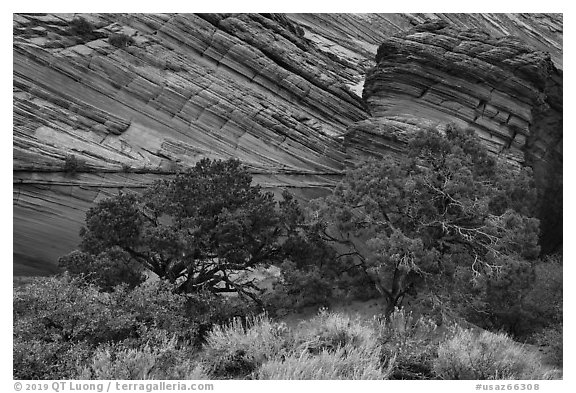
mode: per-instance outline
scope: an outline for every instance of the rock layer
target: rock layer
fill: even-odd
[[[363,101],[348,86],[358,82],[360,73],[343,68],[336,58],[316,49],[304,36],[303,29],[283,15],[231,14],[174,15],[66,14],[40,15],[14,15],[14,249],[16,273],[38,272],[39,265],[51,272],[57,258],[75,247],[85,210],[101,195],[116,191],[126,176],[130,177],[129,185],[136,189],[147,182],[150,175],[169,175],[179,168],[192,165],[201,158],[240,158],[263,184],[299,187],[314,195],[337,181],[331,175],[344,170],[345,152],[336,136],[344,133],[348,125],[367,117]],[[132,39],[132,45],[117,48],[107,40],[111,34],[124,34]],[[91,23],[94,29],[80,33],[72,29],[74,18],[79,16]],[[73,155],[78,163],[77,174],[66,173],[66,159]]]
[[[366,144],[379,144],[382,138],[366,138],[359,131],[355,146],[344,146],[343,137],[351,128],[373,133],[375,123],[361,97],[366,70],[375,65],[374,56],[379,44],[393,35],[427,20],[445,20],[457,25],[473,25],[488,31],[492,37],[515,35],[538,50],[547,46],[557,67],[562,67],[562,17],[557,15],[461,14],[332,14],[321,15],[235,14],[168,15],[164,14],[13,14],[14,201],[14,274],[36,274],[54,272],[57,258],[77,246],[78,232],[88,206],[123,187],[136,190],[202,158],[240,158],[254,174],[256,181],[274,191],[289,187],[305,199],[322,195],[336,183],[349,162],[370,151]],[[525,146],[533,146],[525,161],[554,161],[557,157],[549,148],[556,138],[543,125],[555,124],[557,118],[545,112],[533,117],[541,127],[530,126]],[[120,33],[132,39],[131,45],[112,46],[107,37]],[[380,152],[401,149],[402,133],[396,133],[396,142],[373,147]],[[80,15],[94,26],[88,31],[73,28],[72,20]],[[72,172],[66,163],[72,154],[78,163]],[[419,111],[413,111],[414,125],[422,122]],[[527,118],[525,111],[517,111],[519,120]],[[368,99],[374,108],[384,104]],[[397,125],[407,125],[406,116]],[[542,165],[541,173],[548,174],[548,169]],[[547,89],[558,88],[552,82]]]
[[[553,249],[561,242],[562,201],[562,72],[556,68],[549,53],[538,51],[513,37],[494,38],[482,30],[456,28],[441,19],[419,25],[408,31],[386,39],[379,47],[375,58],[377,65],[368,72],[363,94],[372,117],[350,126],[347,143],[356,154],[383,155],[388,149],[401,153],[408,137],[416,131],[430,127],[441,129],[449,122],[464,128],[472,128],[492,153],[503,157],[515,165],[529,165],[534,169],[537,186],[541,195],[541,217],[544,237],[543,247]]]

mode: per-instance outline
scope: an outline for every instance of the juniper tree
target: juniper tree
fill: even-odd
[[[181,292],[208,290],[215,293],[232,292],[257,300],[258,287],[242,274],[258,266],[272,263],[282,258],[282,247],[279,241],[286,228],[272,193],[262,191],[261,186],[251,184],[252,178],[238,160],[214,161],[203,159],[188,171],[179,173],[171,179],[159,181],[141,194],[122,193],[99,202],[87,212],[85,224],[81,231],[80,251],[84,254],[84,259],[92,262],[93,266],[99,265],[93,261],[112,250],[122,256],[117,263],[135,263],[161,278],[177,284]],[[83,256],[75,253],[61,258],[61,266],[81,273],[77,263]],[[87,263],[85,272],[98,275]]]
[[[464,131],[448,125],[444,136],[435,130],[419,132],[408,144],[408,154],[402,157],[386,157],[368,162],[349,172],[330,197],[316,203],[317,224],[323,238],[339,249],[339,258],[345,258],[355,267],[364,270],[386,301],[386,315],[401,305],[406,294],[434,296],[445,294],[453,301],[457,299],[470,307],[485,310],[488,291],[504,296],[523,286],[527,278],[518,273],[530,270],[530,261],[539,255],[538,237],[539,223],[532,215],[536,194],[529,168],[512,168],[489,154],[472,131]]]

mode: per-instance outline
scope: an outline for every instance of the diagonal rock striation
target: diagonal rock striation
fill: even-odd
[[[495,153],[505,154],[520,165],[530,164],[540,178],[542,191],[551,195],[561,188],[561,126],[562,100],[562,15],[547,14],[59,14],[13,14],[13,144],[14,274],[43,274],[55,271],[57,258],[73,249],[78,244],[78,232],[87,209],[96,201],[121,189],[137,190],[203,158],[240,158],[251,170],[257,182],[274,191],[288,187],[305,200],[322,195],[335,185],[348,165],[370,155],[401,153],[406,134],[419,128],[452,120],[474,126]],[[451,45],[465,25],[483,29],[459,40],[459,49]],[[382,50],[374,62],[379,44],[397,51]],[[549,57],[533,49],[549,51]],[[479,66],[465,67],[470,60]],[[460,58],[461,68],[452,67]],[[440,54],[451,53],[450,61]],[[77,163],[71,172],[69,161]]]

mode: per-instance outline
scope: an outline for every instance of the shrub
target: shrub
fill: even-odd
[[[126,286],[117,287],[113,294],[117,307],[127,314],[132,314],[135,320],[134,329],[142,327],[161,329],[177,337],[180,341],[195,345],[200,344],[213,325],[229,322],[231,318],[247,316],[251,311],[245,304],[237,299],[230,299],[222,298],[207,291],[190,294],[177,292],[177,285],[164,280],[157,280],[144,283],[131,290]]]
[[[377,337],[374,330],[357,319],[352,319],[348,316],[336,313],[330,313],[322,309],[318,315],[310,320],[301,323],[295,336],[296,351],[299,353],[304,352],[315,354],[325,351],[334,351],[347,346],[352,347],[365,348],[370,349],[378,347]]]
[[[173,335],[182,341],[193,342],[197,339],[201,315],[191,303],[194,297],[175,293],[175,286],[165,281],[159,280],[144,283],[131,290],[126,286],[118,286],[112,294],[116,307],[124,313],[132,316],[130,322],[132,331],[138,332],[142,326],[152,328],[162,329]],[[132,336],[138,337],[139,333]]]
[[[76,17],[69,23],[68,32],[73,35],[78,36],[84,36],[91,35],[95,28],[93,24],[85,19],[81,17]]]
[[[522,333],[528,334],[529,333],[536,334],[543,330],[554,330],[556,326],[561,325],[563,320],[563,272],[562,253],[545,257],[535,263],[533,281],[523,297],[521,306],[527,317],[521,320]]]
[[[133,168],[129,165],[131,164],[126,163],[122,163],[121,166],[121,168],[122,172],[127,173],[129,173],[133,171]]]
[[[79,279],[74,279],[66,275],[62,277],[54,277],[38,279],[24,288],[15,290],[13,303],[14,307],[14,335],[23,339],[34,339],[55,342],[78,342],[85,341],[96,343],[112,340],[124,339],[132,333],[132,314],[116,307],[108,294],[99,292],[98,288]]]
[[[65,158],[64,167],[64,171],[67,173],[74,174],[82,170],[84,167],[83,163],[74,155],[72,154],[68,154]]]
[[[23,379],[51,379],[72,378],[72,373],[77,364],[90,357],[96,343],[128,335],[125,327],[127,320],[122,314],[115,314],[108,309],[108,300],[106,294],[100,293],[94,285],[86,285],[83,281],[65,276],[63,277],[37,278],[24,287],[15,288],[13,301],[14,323],[13,335],[14,339],[13,356],[14,378]]]
[[[208,375],[214,378],[298,379],[387,379],[391,372],[394,359],[383,359],[375,332],[370,326],[339,314],[331,314],[324,311],[311,320],[302,323],[292,332],[285,324],[271,322],[265,315],[248,319],[244,324],[239,318],[229,324],[216,327],[209,334],[206,340],[205,351],[202,355],[202,364]]]
[[[561,367],[563,366],[563,324],[549,326],[533,336],[533,338],[538,345],[549,348],[549,354],[547,358],[553,365]]]
[[[115,286],[124,283],[128,284],[131,287],[141,284],[146,278],[142,271],[142,267],[130,259],[126,252],[118,248],[112,248],[96,256],[79,251],[74,251],[58,259],[58,265],[63,268],[73,276],[80,276],[85,278],[85,280],[94,284],[106,291],[112,291]]]
[[[216,378],[227,378],[232,377],[245,378],[255,371],[264,361],[278,358],[285,354],[290,347],[290,338],[286,325],[271,322],[265,315],[248,318],[244,325],[239,317],[228,324],[217,326],[207,335],[202,364],[210,376]]]
[[[108,38],[108,42],[112,45],[118,48],[124,48],[134,44],[134,39],[131,37],[123,33],[112,33]]]
[[[440,379],[473,379],[480,380],[513,379],[533,380],[538,379],[550,379],[558,376],[558,371],[549,369],[543,366],[537,355],[528,351],[505,334],[496,334],[484,331],[477,335],[469,330],[459,330],[454,336],[439,345],[438,357],[434,362],[434,372]]]
[[[298,310],[308,306],[328,306],[332,293],[332,283],[323,276],[321,271],[317,267],[313,267],[306,270],[299,269],[293,262],[286,261],[280,265],[281,271],[280,281],[274,283],[274,289],[264,299],[268,310],[273,313],[277,310],[283,308]]]
[[[174,294],[176,286],[163,281],[147,282],[131,289],[126,285],[116,286],[112,292],[101,292],[98,287],[80,278],[72,278],[66,274],[60,277],[38,278],[24,286],[14,289],[14,377],[24,379],[47,379],[72,378],[69,371],[91,356],[94,350],[104,345],[111,346],[121,344],[117,352],[128,358],[144,359],[155,350],[151,345],[164,345],[162,340],[155,340],[146,332],[159,331],[175,339],[179,344],[194,348],[215,321],[219,322],[228,318],[227,312],[239,312],[236,308],[210,294]],[[151,349],[145,349],[142,345],[150,341]],[[136,350],[126,352],[125,348]],[[111,357],[110,362],[116,361]]]
[[[179,347],[175,336],[169,337],[165,331],[159,330],[154,330],[146,334],[155,336],[152,341],[141,340],[139,345],[135,347],[122,343],[98,348],[85,366],[78,367],[77,379],[172,379],[208,379],[200,365],[191,360],[191,351],[185,347]]]
[[[410,313],[401,310],[393,313],[388,320],[378,323],[377,327],[379,335],[377,340],[381,346],[383,359],[395,358],[394,367],[390,379],[432,379],[434,375],[432,370],[438,344],[436,340],[436,324],[425,317],[416,318]]]
[[[394,358],[383,358],[377,339],[376,331],[370,326],[360,321],[338,313],[330,313],[322,309],[319,314],[310,320],[300,323],[294,335],[293,350],[283,359],[273,359],[263,364],[256,374],[259,379],[388,379],[394,363]]]
[[[92,354],[93,348],[85,343],[62,342],[58,341],[50,341],[34,338],[28,338],[16,336],[13,342],[13,379],[35,380],[42,379],[70,379],[75,378],[75,370],[78,365],[87,361]]]
[[[375,348],[367,353],[364,348],[357,348],[348,344],[332,352],[325,349],[314,355],[305,352],[299,355],[295,353],[283,360],[272,360],[265,363],[257,370],[256,377],[260,379],[283,380],[289,379],[294,380],[379,380],[388,379],[391,373],[391,364],[387,367],[382,367],[379,356],[378,349]]]

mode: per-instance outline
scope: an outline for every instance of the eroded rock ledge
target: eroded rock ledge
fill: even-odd
[[[368,72],[363,93],[372,117],[350,126],[346,141],[352,156],[372,155],[379,156],[389,151],[402,152],[407,138],[417,130],[430,127],[441,129],[448,123],[454,123],[464,128],[473,128],[491,152],[504,157],[516,165],[530,165],[534,170],[541,197],[541,212],[544,246],[552,249],[561,244],[562,199],[562,72],[555,67],[550,54],[535,50],[513,37],[494,38],[482,30],[455,28],[446,21],[436,20],[419,25],[408,31],[386,39],[379,47],[375,60],[377,65]]]

